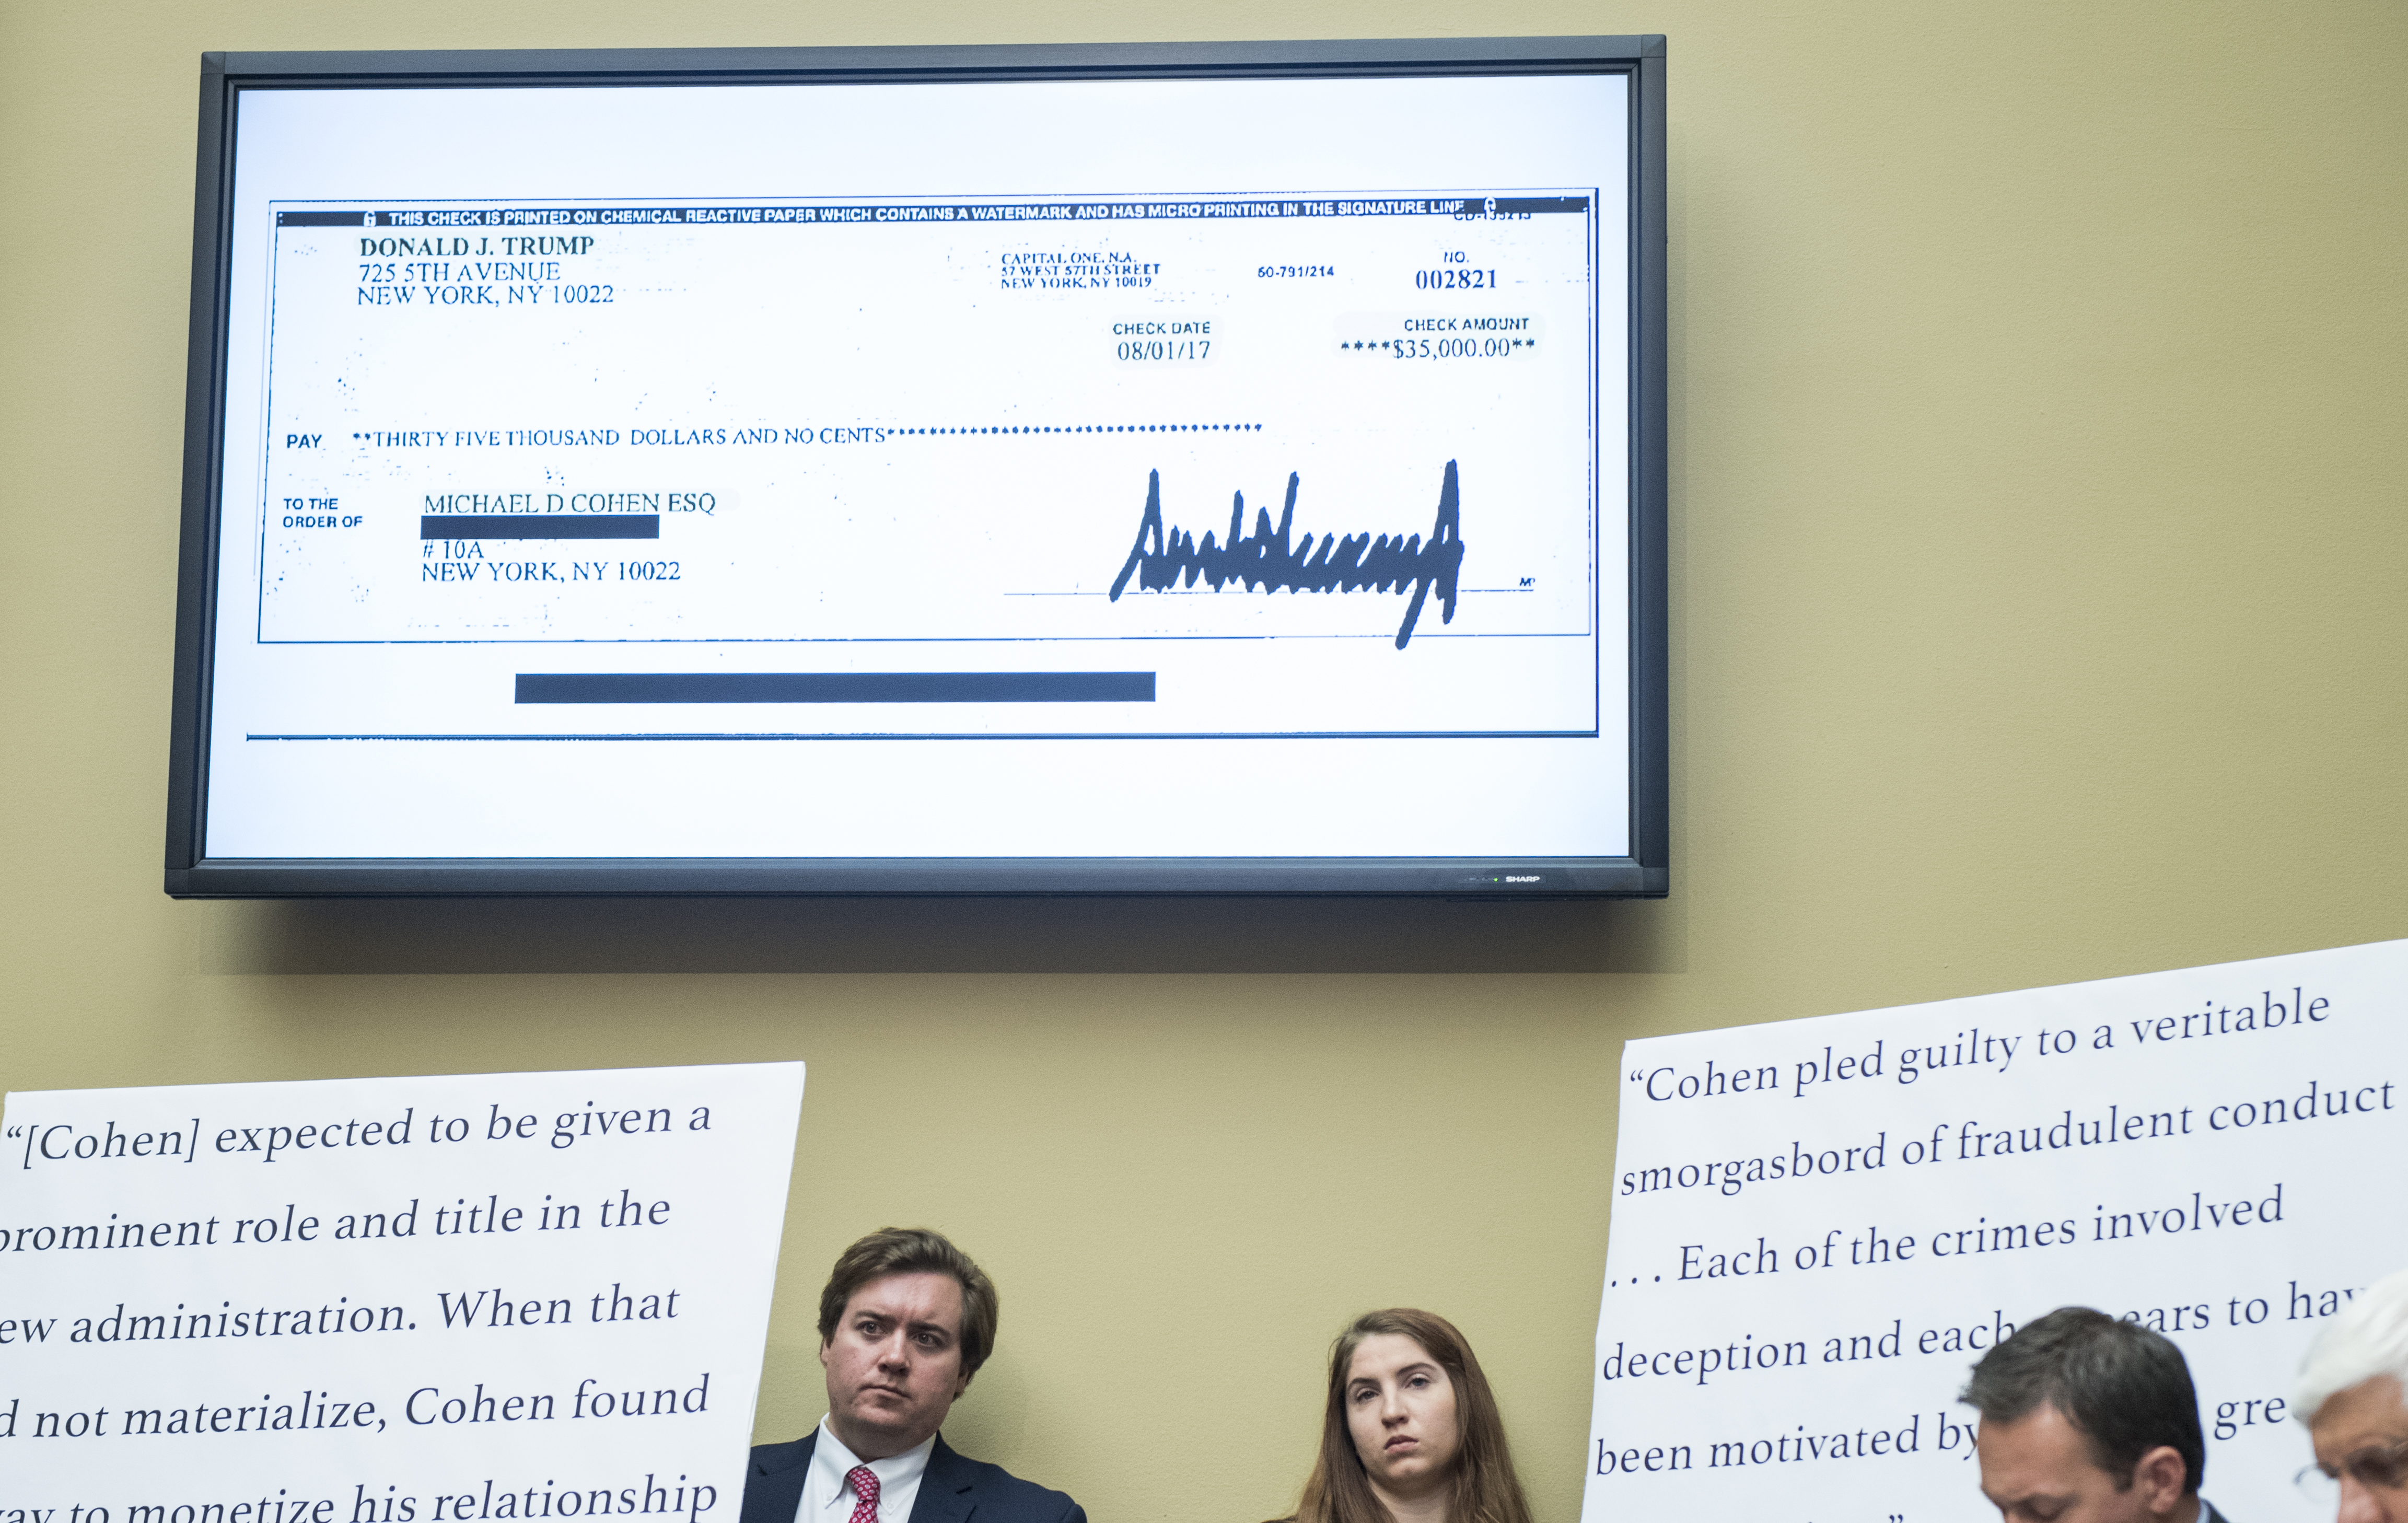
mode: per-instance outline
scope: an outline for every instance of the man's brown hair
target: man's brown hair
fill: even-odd
[[[999,1315],[998,1297],[991,1281],[973,1260],[942,1235],[931,1229],[885,1228],[859,1239],[839,1255],[821,1297],[818,1329],[824,1345],[831,1343],[852,1296],[870,1282],[895,1274],[930,1272],[951,1275],[960,1286],[963,1307],[960,1338],[964,1376],[974,1373],[989,1357],[994,1344]]]

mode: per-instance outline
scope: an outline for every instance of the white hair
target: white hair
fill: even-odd
[[[2329,1399],[2370,1380],[2390,1375],[2408,1392],[2408,1270],[2388,1275],[2357,1296],[2320,1330],[2302,1359],[2292,1404],[2293,1414],[2304,1424],[2311,1423]]]

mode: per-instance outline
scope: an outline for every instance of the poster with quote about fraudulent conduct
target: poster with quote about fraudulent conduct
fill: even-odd
[[[2086,1305],[2161,1330],[2184,1351],[2197,1387],[2208,1445],[2201,1494],[2242,1523],[2316,1516],[2290,1479],[2312,1457],[2288,1399],[2300,1357],[2317,1329],[2359,1289],[2408,1263],[2408,1228],[2394,1175],[2408,1138],[2408,942],[2389,942],[1928,1004],[1639,1041],[1626,1046],[1585,1482],[1584,1522],[1686,1516],[1886,1523],[1993,1516],[1978,1490],[1974,1412],[1957,1401],[1974,1360],[2018,1326],[2061,1305]]]

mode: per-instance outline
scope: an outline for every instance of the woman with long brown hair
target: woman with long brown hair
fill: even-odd
[[[1530,1513],[1512,1464],[1498,1407],[1480,1365],[1461,1333],[1444,1318],[1425,1311],[1398,1308],[1367,1313],[1349,1326],[1333,1345],[1320,1452],[1302,1494],[1294,1523],[1530,1523]]]

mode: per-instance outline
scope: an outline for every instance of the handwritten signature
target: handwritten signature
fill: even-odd
[[[1117,601],[1134,577],[1140,591],[1162,591],[1203,582],[1217,592],[1225,583],[1240,583],[1250,591],[1387,592],[1410,589],[1412,596],[1394,641],[1398,651],[1407,647],[1429,591],[1436,588],[1444,623],[1452,623],[1463,554],[1456,462],[1445,466],[1433,529],[1429,536],[1349,535],[1304,535],[1299,545],[1290,537],[1301,477],[1290,474],[1282,517],[1274,528],[1267,510],[1258,510],[1253,533],[1243,534],[1243,493],[1235,493],[1226,539],[1221,543],[1207,530],[1199,545],[1193,534],[1163,523],[1158,469],[1150,473],[1147,497],[1134,546],[1110,590],[1110,600]]]

